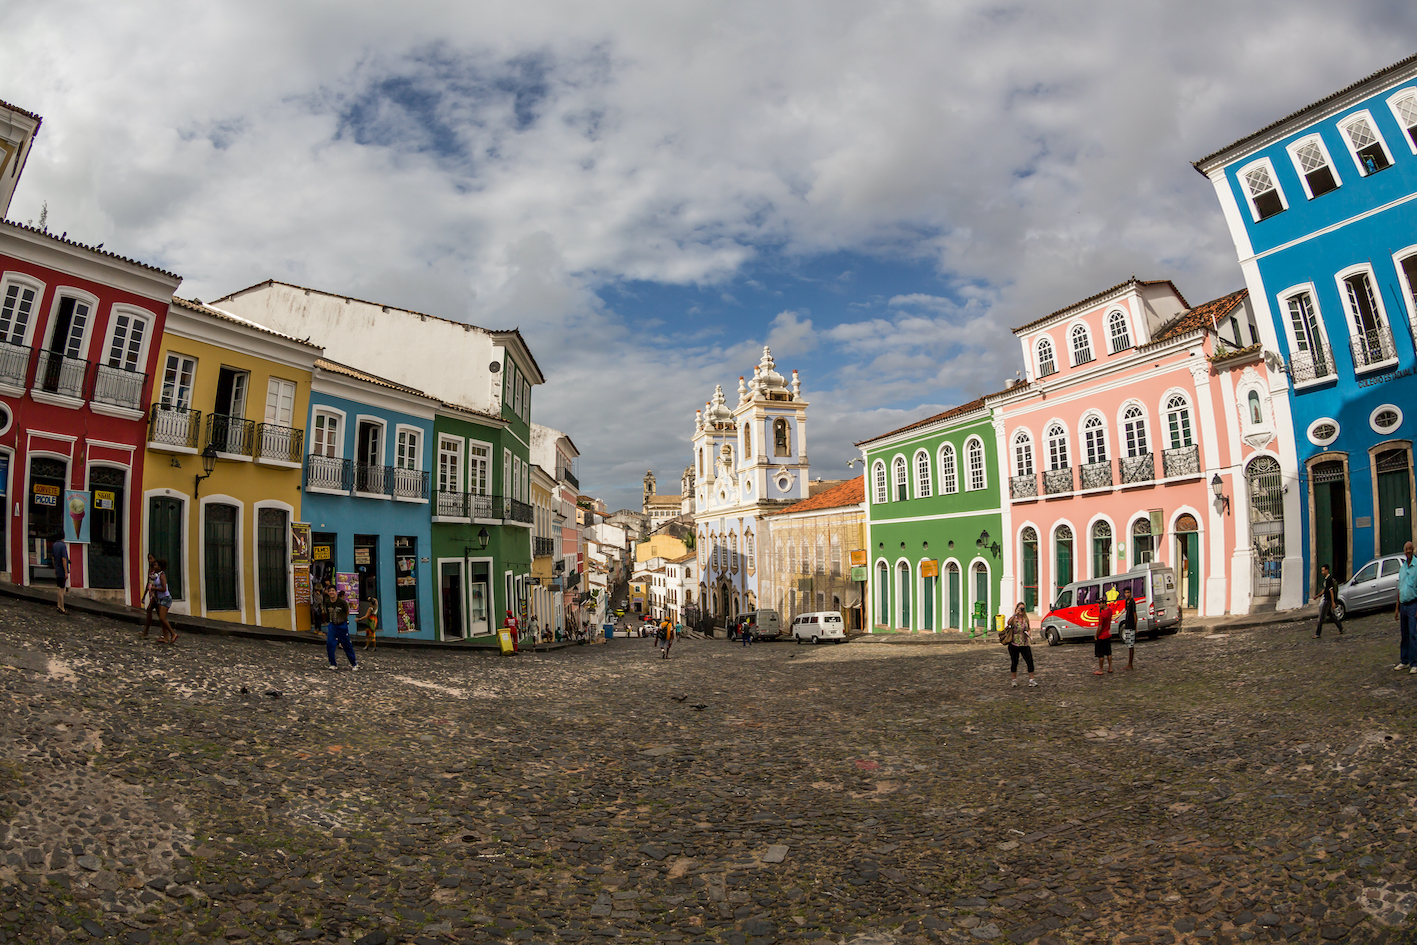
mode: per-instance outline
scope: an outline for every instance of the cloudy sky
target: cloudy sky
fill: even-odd
[[[616,506],[636,505],[646,467],[677,491],[695,411],[720,382],[731,392],[768,342],[783,369],[799,368],[810,404],[809,447],[815,476],[844,477],[853,442],[999,388],[1023,363],[1010,328],[1132,276],[1173,279],[1194,304],[1242,285],[1213,192],[1189,162],[1415,50],[1417,6],[1409,2],[1306,0],[1052,3],[617,0],[499,3],[90,2],[1,0],[0,98],[44,115],[44,126],[9,217],[30,221],[47,201],[50,228],[183,274],[182,294],[208,299],[270,277],[497,327],[520,326],[550,380],[534,399],[537,420],[569,431],[582,450],[581,485]]]

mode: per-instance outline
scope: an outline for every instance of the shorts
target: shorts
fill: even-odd
[[[1095,645],[1094,649],[1095,657],[1098,658],[1110,657],[1112,654],[1112,642],[1109,637],[1108,639],[1094,640]]]
[[[62,588],[68,588],[67,571],[61,567],[55,567],[55,582],[57,587]]]
[[[1136,629],[1133,627],[1124,627],[1122,630],[1123,641],[1128,648],[1134,647],[1136,639]]]
[[[156,601],[156,605],[160,608],[170,610],[173,601],[171,596],[159,596]]]

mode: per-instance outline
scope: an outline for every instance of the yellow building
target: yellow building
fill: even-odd
[[[635,563],[639,565],[653,558],[663,558],[670,561],[677,561],[691,552],[690,547],[682,540],[669,534],[653,534],[648,539],[636,543],[635,550]]]
[[[308,581],[297,589],[292,561],[292,524],[300,521],[302,463],[312,370],[323,349],[203,305],[174,297],[161,345],[149,417],[144,481],[143,546],[168,563],[167,572],[175,612],[282,629],[308,628]]]

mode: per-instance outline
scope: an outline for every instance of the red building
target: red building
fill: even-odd
[[[66,491],[88,492],[89,543],[71,545],[72,585],[82,595],[139,604],[143,592],[142,485],[147,425],[146,416],[165,317],[180,276],[96,248],[82,245],[31,226],[0,221],[0,487],[5,513],[0,521],[0,579],[27,585],[53,582],[48,545],[63,529]],[[17,177],[39,119],[0,102],[0,156],[7,160],[0,170],[7,179]],[[0,192],[0,215],[7,211],[12,187]]]

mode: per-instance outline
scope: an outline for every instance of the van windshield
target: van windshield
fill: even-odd
[[[1069,590],[1065,590],[1060,595],[1054,609],[1059,610],[1066,609],[1072,606],[1073,591]]]

